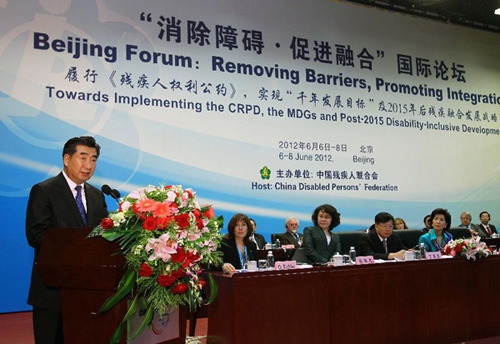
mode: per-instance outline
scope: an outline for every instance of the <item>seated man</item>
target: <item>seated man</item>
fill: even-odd
[[[477,228],[478,235],[482,238],[487,238],[491,237],[491,234],[496,233],[497,233],[496,228],[494,225],[489,224],[490,218],[490,214],[486,211],[484,211],[480,213],[479,217],[482,223],[478,225]]]
[[[280,235],[279,238],[282,245],[294,245],[295,249],[301,247],[302,239],[302,234],[298,234],[299,223],[298,219],[291,217],[286,220],[285,224],[286,232]]]
[[[465,211],[460,214],[461,224],[458,226],[460,227],[469,229],[472,235],[478,235],[477,230],[477,225],[471,223],[471,219],[472,219],[470,212]]]
[[[422,230],[422,231],[424,234],[428,232],[431,228],[430,220],[431,216],[430,214],[429,214],[425,216],[423,222],[425,226]]]
[[[255,220],[251,219],[249,219],[252,226],[252,233],[249,238],[249,240],[254,242],[259,250],[264,249],[267,243],[265,239],[261,234],[255,233],[256,231],[256,224]]]
[[[381,212],[375,216],[375,228],[368,233],[363,233],[360,239],[360,256],[372,256],[376,259],[403,259],[406,249],[397,235],[393,233],[394,219],[392,215],[386,212]]]

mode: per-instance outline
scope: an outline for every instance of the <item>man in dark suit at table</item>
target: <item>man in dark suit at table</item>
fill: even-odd
[[[403,259],[406,249],[397,235],[393,233],[394,223],[394,219],[392,215],[386,212],[381,212],[375,216],[375,228],[368,233],[363,233],[360,239],[360,256],[372,256],[376,259],[384,259],[384,260],[397,258],[398,259]]]
[[[67,141],[63,149],[63,171],[56,176],[35,185],[31,190],[27,207],[26,220],[26,234],[29,245],[34,247],[36,260],[44,238],[45,231],[50,228],[71,228],[96,227],[107,214],[107,208],[103,193],[86,182],[92,177],[100,151],[100,147],[93,137],[84,136],[73,138]],[[33,306],[33,324],[35,343],[64,343],[62,325],[61,302],[59,288],[45,286],[37,269],[34,264],[32,272],[28,303]]]
[[[460,216],[461,222],[462,223],[458,227],[470,229],[469,230],[472,235],[478,235],[477,229],[477,225],[471,223],[472,219],[471,213],[467,211],[463,211]]]
[[[479,217],[482,223],[477,226],[478,235],[482,238],[487,238],[491,237],[492,234],[497,234],[496,226],[489,224],[490,218],[491,220],[490,215],[487,211],[484,211],[480,213]]]
[[[250,236],[250,241],[254,242],[259,250],[264,249],[267,243],[264,237],[260,234],[256,233],[256,224],[255,220],[251,219],[249,219],[252,226],[252,233]]]
[[[303,238],[302,234],[298,233],[299,223],[298,219],[294,218],[295,217],[291,217],[286,220],[285,224],[286,232],[280,235],[279,237],[282,245],[294,245],[295,249],[301,247]]]

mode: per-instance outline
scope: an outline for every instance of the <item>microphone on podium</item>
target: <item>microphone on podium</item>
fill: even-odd
[[[103,186],[102,184],[101,190],[104,194],[110,196],[117,201],[118,205],[119,203],[119,199],[121,196],[119,191],[115,189],[111,189],[111,188],[109,185],[105,184]]]

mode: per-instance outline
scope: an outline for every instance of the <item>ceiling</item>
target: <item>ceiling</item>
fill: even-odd
[[[401,12],[424,17],[440,21],[473,27],[484,30],[500,33],[500,15],[495,15],[494,10],[500,7],[500,0],[345,0],[347,1],[394,11]]]

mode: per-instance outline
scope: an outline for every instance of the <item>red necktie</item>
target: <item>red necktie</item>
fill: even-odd
[[[486,227],[488,234],[489,235],[491,236],[492,233],[490,228],[488,224]]]

